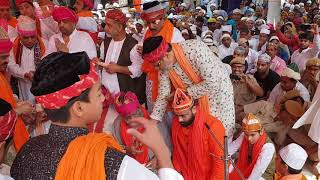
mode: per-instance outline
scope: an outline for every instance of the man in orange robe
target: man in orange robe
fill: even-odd
[[[219,120],[208,114],[204,113],[205,112],[193,99],[180,89],[176,89],[172,105],[175,116],[172,126],[173,161],[174,168],[183,175],[185,180],[219,180],[224,179],[223,159],[224,153],[223,147],[224,141],[225,129]],[[210,135],[209,130],[205,127],[208,125],[215,135],[216,139]]]

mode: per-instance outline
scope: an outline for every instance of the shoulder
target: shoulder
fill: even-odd
[[[225,134],[225,129],[221,121],[215,117],[211,115],[208,116],[210,117],[208,117],[206,122],[209,126],[213,132],[215,132],[219,133],[223,135]]]

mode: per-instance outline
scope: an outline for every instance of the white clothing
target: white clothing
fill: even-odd
[[[256,62],[258,59],[259,53],[256,51],[252,49],[249,49],[249,51],[247,57],[245,59],[248,64],[248,66],[247,73],[251,73],[249,72],[253,73],[253,71],[255,71]]]
[[[159,169],[158,174],[158,176],[149,170],[138,162],[132,158],[128,156],[125,156],[122,162],[117,176],[117,180],[129,180],[133,179],[142,180],[183,180],[184,178],[177,172],[173,169],[169,168],[163,168]]]
[[[137,50],[137,46],[135,46],[131,49],[130,54],[130,59],[132,63],[128,68],[132,75],[130,75],[131,78],[135,78],[140,77],[141,73],[142,75],[141,67],[143,60],[141,56],[138,52]],[[106,59],[103,61],[106,63],[117,63],[123,46],[125,39],[121,40],[123,41],[117,41],[111,40],[108,49],[106,53]],[[112,94],[120,92],[120,89],[118,80],[117,73],[111,74],[107,73],[103,68],[102,73],[102,77],[101,79],[102,83]],[[104,58],[104,43],[102,43],[101,48],[100,47],[102,56],[100,57]]]
[[[91,32],[98,32],[98,25],[94,18],[92,17],[79,17],[78,24],[77,22],[76,28],[80,30],[85,30]]]
[[[271,143],[265,143],[262,148],[257,160],[250,175],[247,180],[262,180],[265,178],[261,177],[264,173],[272,160],[275,153],[275,148],[273,144]],[[231,142],[228,146],[229,151],[229,155],[232,155],[239,150],[243,141],[244,137],[244,133],[242,133],[235,141]],[[230,174],[233,170],[233,166],[230,166],[229,169]]]
[[[52,16],[51,17],[43,18],[45,19],[40,19],[41,36],[43,39],[48,40],[50,39],[50,37],[58,33],[59,33],[59,29],[58,24],[56,21],[55,22]]]
[[[135,33],[131,36],[139,42],[142,42],[143,40],[143,33]]]
[[[269,97],[268,101],[274,104],[278,104],[283,96],[286,92],[281,88],[281,82],[277,84],[271,92]],[[294,89],[299,91],[300,95],[304,100],[306,102],[310,102],[310,96],[308,90],[304,87],[303,83],[302,85],[299,81],[296,83],[296,87]]]
[[[29,72],[31,71],[35,72],[34,49],[35,48],[30,49],[22,45],[22,49],[21,62],[20,66],[17,64],[13,53],[13,50],[11,50],[7,69],[10,74],[15,77],[18,78],[19,98],[20,99],[24,101],[29,101],[34,102],[34,97],[30,90],[32,83],[32,82],[24,78],[24,74]],[[42,40],[44,43],[46,46],[46,41]]]
[[[14,42],[14,41],[18,35],[18,34],[17,30],[13,27],[9,25],[8,26],[8,35],[11,41]]]
[[[315,35],[313,42],[314,47],[310,48],[310,47],[306,49],[299,52],[299,49],[293,52],[292,56],[291,57],[291,62],[295,63],[298,65],[300,73],[301,72],[303,72],[305,70],[306,66],[306,62],[310,59],[316,57],[317,57],[318,54],[320,50],[320,37],[319,35]]]
[[[227,56],[232,55],[233,55],[234,51],[235,48],[238,47],[238,43],[231,42],[231,44],[229,48],[225,47],[222,43],[218,48],[219,52],[218,55],[219,53],[219,57],[221,60]]]
[[[76,30],[74,30],[69,37],[69,41],[67,45],[70,54],[71,53],[81,52],[83,51],[87,53],[90,59],[97,57],[96,47],[95,44],[92,39],[88,33]],[[52,36],[49,41],[48,49],[46,54],[50,54],[54,52],[57,52],[57,49],[55,43],[55,39],[59,39],[60,41],[64,43],[63,36],[62,38],[62,33],[60,33]]]

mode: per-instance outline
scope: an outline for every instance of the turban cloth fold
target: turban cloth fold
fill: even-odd
[[[65,20],[70,21],[76,23],[78,22],[78,17],[75,12],[70,9],[66,7],[57,7],[56,9],[55,7],[52,13],[52,16],[54,20],[58,22],[62,20]]]

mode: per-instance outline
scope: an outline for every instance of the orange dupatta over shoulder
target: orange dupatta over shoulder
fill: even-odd
[[[144,61],[142,65],[142,71],[146,73],[148,76],[148,77],[152,82],[152,100],[155,102],[158,94],[158,88],[159,84],[158,77],[158,73],[159,73],[157,69],[155,69],[154,65],[151,63]],[[155,36],[162,36],[167,43],[171,43],[172,37],[173,37],[174,27],[170,21],[168,20],[166,20],[162,28],[158,34]],[[148,29],[145,35],[144,40],[153,36],[154,36],[152,32]]]
[[[120,146],[112,136],[104,133],[90,133],[83,136],[79,136],[70,143],[64,155],[60,161],[57,170],[55,177],[55,180],[105,180],[106,176],[104,163],[106,150],[109,148],[113,148],[114,149],[123,152]]]

